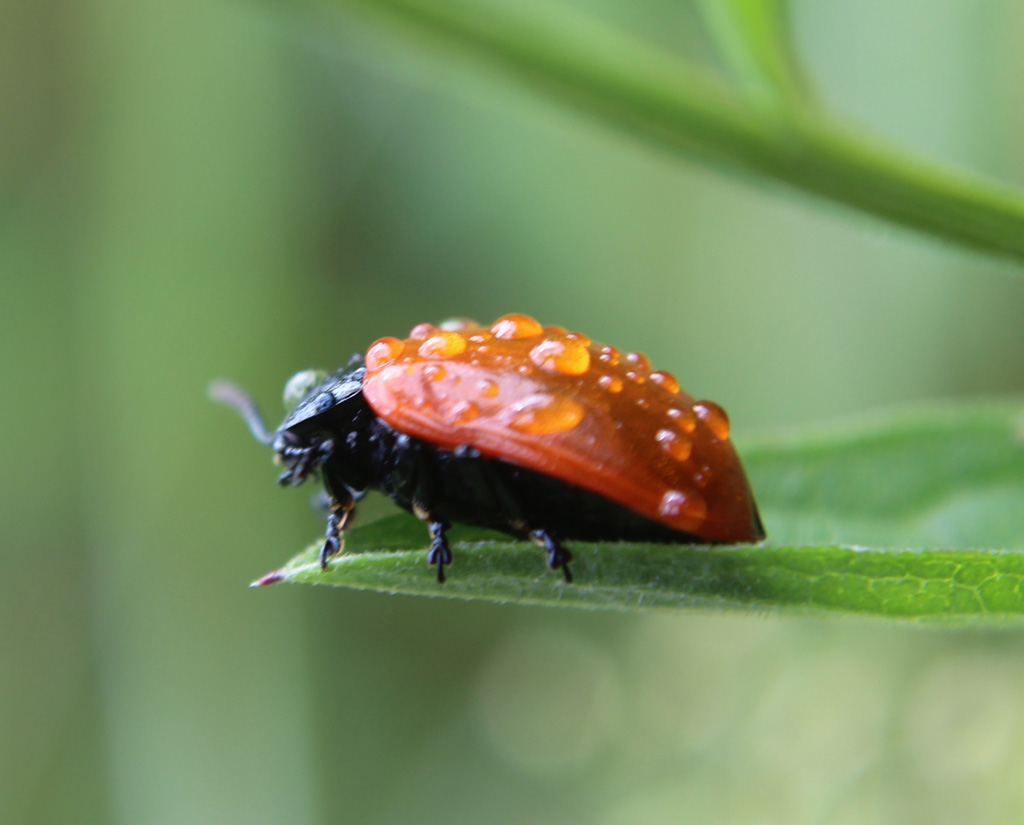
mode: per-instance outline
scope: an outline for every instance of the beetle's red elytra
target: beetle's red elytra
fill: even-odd
[[[544,326],[526,315],[505,315],[487,328],[464,322],[436,327],[424,323],[414,328],[408,339],[382,338],[368,348],[363,393],[372,410],[396,429],[448,450],[469,444],[486,456],[508,461],[594,492],[664,525],[715,542],[752,542],[761,538],[746,477],[729,440],[729,421],[723,409],[709,400],[697,402],[681,390],[676,379],[666,371],[651,371],[648,359],[640,353],[621,353],[613,347],[596,345],[584,335]]]

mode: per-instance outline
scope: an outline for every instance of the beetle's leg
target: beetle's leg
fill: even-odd
[[[427,523],[431,538],[431,545],[427,560],[429,565],[437,565],[437,581],[442,584],[446,581],[444,566],[451,564],[453,558],[446,534],[451,524],[434,516],[432,500],[436,487],[431,459],[434,451],[424,451],[418,443],[401,434],[395,443],[395,475],[403,477],[405,489],[410,496],[410,506],[413,513],[418,519]]]
[[[304,446],[285,445],[279,449],[278,456],[286,464],[286,469],[278,478],[278,484],[285,486],[300,486],[305,480],[307,475],[327,460],[334,449],[334,442],[330,438]]]
[[[329,499],[329,511],[326,528],[325,541],[320,550],[319,559],[321,569],[326,570],[329,559],[342,550],[342,535],[347,524],[354,512],[355,498],[346,490],[341,498],[331,495]]]
[[[572,559],[571,553],[556,539],[543,529],[532,530],[530,536],[533,541],[544,548],[548,554],[548,564],[552,570],[562,569],[566,582],[570,584],[573,580],[568,564]]]
[[[572,559],[571,553],[545,529],[529,529],[529,523],[519,498],[501,474],[493,471],[489,465],[480,460],[480,452],[470,447],[459,447],[453,452],[457,459],[469,459],[463,463],[463,473],[472,480],[477,492],[486,491],[490,501],[490,506],[495,512],[500,513],[503,520],[513,530],[528,532],[531,539],[546,550],[548,563],[552,570],[561,569],[567,583],[573,582],[572,574],[568,564]]]
[[[436,520],[429,520],[428,525],[431,537],[431,548],[428,554],[428,564],[437,566],[437,581],[442,584],[446,581],[444,566],[452,563],[452,556],[445,531],[451,526],[444,521]]]

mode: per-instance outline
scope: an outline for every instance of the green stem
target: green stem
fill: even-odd
[[[697,0],[696,7],[701,14],[722,58],[748,100],[755,105],[782,108],[804,108],[814,101],[809,85],[797,60],[788,19],[788,3],[784,0]]]
[[[485,65],[651,143],[731,169],[773,179],[961,245],[1024,259],[1024,197],[1012,189],[926,162],[868,138],[842,124],[823,121],[815,112],[785,116],[745,104],[727,87],[688,63],[563,9],[520,3],[505,8],[464,0],[329,0],[332,4],[355,8],[372,14],[408,36],[431,39],[435,46],[454,47]]]

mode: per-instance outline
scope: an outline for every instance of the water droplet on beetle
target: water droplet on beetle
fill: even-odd
[[[680,428],[687,433],[692,433],[696,427],[696,417],[692,411],[675,408],[670,408],[667,412],[668,416],[677,422]]]
[[[467,346],[466,339],[458,333],[438,331],[425,340],[418,348],[419,355],[425,358],[436,357],[444,358],[457,356],[464,352]]]
[[[451,412],[455,424],[466,424],[472,421],[478,417],[480,413],[479,407],[474,402],[463,400],[454,405]]]
[[[435,382],[443,380],[445,378],[446,374],[444,367],[439,364],[432,363],[427,365],[424,371],[425,376],[430,380]]]
[[[645,354],[637,352],[629,352],[624,357],[625,361],[639,370],[645,372],[650,370],[650,362]]]
[[[653,371],[649,376],[651,381],[669,392],[673,394],[678,394],[680,390],[680,386],[677,380],[670,373],[663,371]]]
[[[706,515],[707,508],[703,497],[693,491],[685,491],[677,489],[672,489],[664,493],[659,504],[658,511],[660,517],[674,519],[685,515],[697,521],[701,521]]]
[[[462,332],[469,329],[481,326],[474,320],[462,317],[456,317],[444,320],[439,326],[442,331],[457,332]]]
[[[384,337],[373,343],[366,352],[365,363],[368,370],[373,371],[393,362],[403,353],[405,345],[403,341],[392,337]]]
[[[424,322],[413,327],[409,334],[409,337],[415,340],[424,340],[428,338],[433,334],[438,331],[438,327],[430,323]]]
[[[584,418],[584,409],[580,404],[568,398],[541,393],[530,396],[514,404],[511,409],[510,426],[521,432],[533,435],[545,435],[567,431],[577,426]]]
[[[543,332],[543,327],[535,319],[523,314],[509,314],[500,318],[491,325],[490,330],[498,339],[519,339],[540,336]]]
[[[720,406],[710,401],[701,401],[693,404],[693,411],[704,423],[715,437],[720,440],[728,439],[730,431],[730,423],[726,413]]]
[[[659,443],[663,450],[675,460],[680,462],[685,461],[690,457],[692,450],[692,443],[686,438],[670,430],[664,429],[659,429],[655,435],[655,439]]]
[[[529,356],[532,361],[546,371],[566,375],[580,375],[586,372],[590,366],[590,354],[586,346],[568,339],[561,340],[547,339],[531,349]]]

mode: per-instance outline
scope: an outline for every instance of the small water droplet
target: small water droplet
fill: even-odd
[[[409,337],[415,340],[424,340],[428,338],[433,334],[438,331],[438,327],[430,323],[422,323],[415,326],[410,332]]]
[[[393,362],[401,355],[404,349],[404,344],[401,340],[391,337],[386,337],[378,340],[371,345],[367,351],[365,361],[368,370],[373,371]]]
[[[650,362],[645,354],[637,352],[630,352],[625,355],[626,362],[632,365],[641,371],[645,372],[650,370]]]
[[[654,383],[660,386],[672,394],[678,394],[680,390],[680,386],[677,380],[670,373],[663,371],[655,371],[650,373],[650,380]]]
[[[455,424],[465,424],[471,422],[479,416],[480,412],[479,408],[474,402],[463,400],[457,403],[452,409],[452,416]]]
[[[498,395],[499,389],[498,384],[489,379],[482,379],[478,385],[479,390],[486,398],[493,398]]]
[[[425,376],[430,380],[435,382],[443,380],[445,378],[446,374],[444,367],[439,364],[432,363],[427,365],[424,371]]]
[[[500,318],[491,325],[490,330],[498,339],[519,339],[540,336],[543,332],[543,328],[535,319],[523,314],[509,314]]]
[[[675,408],[670,408],[667,412],[668,416],[677,422],[680,428],[687,433],[692,433],[696,427],[696,417],[692,411]]]
[[[533,347],[530,352],[530,359],[536,364],[547,371],[567,375],[580,375],[586,372],[590,366],[590,357],[589,350],[583,345],[575,341],[565,340],[548,339]]]
[[[581,405],[569,398],[541,393],[530,396],[516,403],[511,409],[512,414],[510,424],[513,428],[521,432],[533,435],[545,435],[567,431],[577,426],[584,419],[584,411]]]
[[[462,317],[455,317],[443,321],[439,326],[440,330],[454,332],[462,332],[466,330],[480,326],[477,322],[471,319]]]
[[[702,520],[706,515],[706,504],[702,496],[694,491],[685,491],[677,489],[673,489],[665,492],[659,504],[658,513],[663,518],[675,519],[686,515],[698,521]]]
[[[620,359],[620,352],[613,346],[608,345],[600,347],[599,360],[611,366],[614,366],[618,364]]]
[[[635,383],[641,385],[645,383],[646,379],[643,375],[635,371],[631,370],[626,373],[626,378]]]
[[[730,429],[730,423],[726,413],[720,406],[710,401],[701,401],[693,404],[693,411],[704,423],[715,437],[720,440],[725,440],[729,437]]]
[[[670,456],[677,461],[685,461],[690,457],[692,450],[692,444],[688,439],[670,430],[664,429],[659,429],[655,435],[655,439]]]
[[[624,387],[623,381],[617,377],[610,375],[603,375],[598,380],[598,385],[609,392],[616,394],[621,392]]]
[[[444,358],[457,356],[464,352],[467,346],[466,340],[460,333],[438,331],[425,340],[418,348],[419,355],[425,358],[436,357]]]

